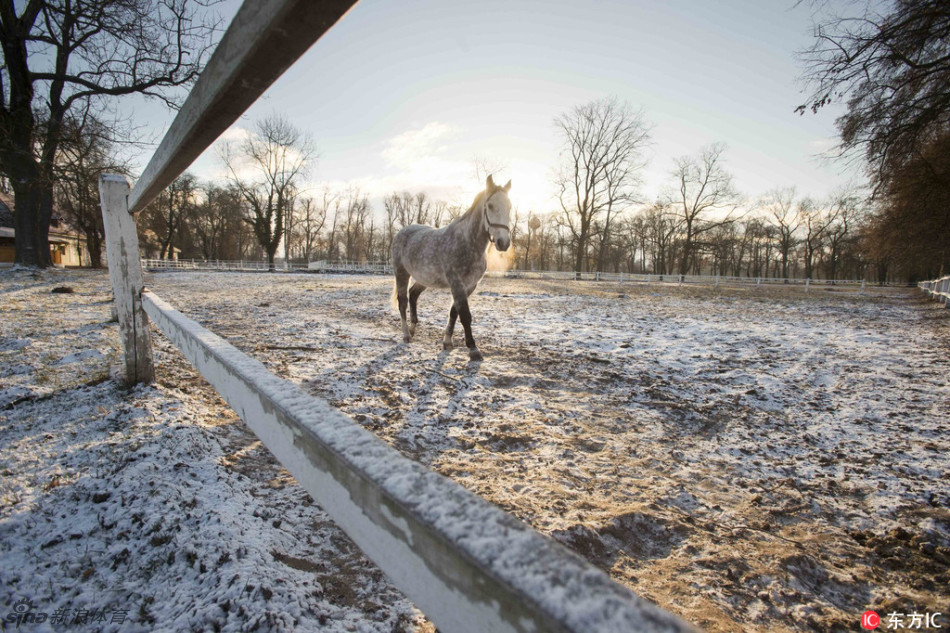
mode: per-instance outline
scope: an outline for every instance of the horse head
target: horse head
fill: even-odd
[[[509,225],[511,204],[508,195],[511,185],[511,181],[501,187],[495,185],[490,174],[487,178],[483,209],[483,215],[489,234],[489,238],[498,251],[505,251],[510,247],[511,241]]]

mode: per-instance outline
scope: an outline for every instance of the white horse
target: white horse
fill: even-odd
[[[486,271],[486,252],[489,242],[493,242],[497,250],[506,252],[511,242],[509,225],[511,204],[508,195],[512,181],[501,187],[496,186],[490,174],[486,182],[486,189],[478,194],[469,210],[449,225],[440,229],[415,224],[404,227],[394,238],[392,249],[395,288],[403,329],[403,340],[408,343],[414,334],[417,323],[417,299],[426,288],[448,288],[452,291],[453,302],[443,340],[443,348],[450,351],[453,347],[452,338],[456,319],[461,320],[471,361],[483,360],[472,335],[468,298]],[[410,322],[407,324],[407,304],[410,312]],[[410,276],[414,283],[408,289]]]

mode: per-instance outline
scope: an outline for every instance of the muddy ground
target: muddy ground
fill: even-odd
[[[413,344],[400,345],[388,279],[343,278],[270,280],[252,275],[236,295],[232,286],[211,291],[204,278],[163,276],[150,282],[159,293],[305,389],[329,400],[408,455],[438,470],[569,546],[642,595],[711,631],[852,628],[863,611],[912,613],[950,610],[950,474],[947,430],[950,423],[950,318],[914,291],[811,291],[628,286],[486,279],[473,301],[475,331],[487,360],[471,364],[463,350],[441,352],[440,337],[449,300],[445,292],[428,292],[420,298],[421,325]]]

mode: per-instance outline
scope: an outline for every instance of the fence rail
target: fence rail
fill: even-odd
[[[502,272],[488,272],[488,276],[502,276],[511,278],[590,281],[607,281],[621,283],[668,283],[710,285],[794,285],[805,286],[818,285],[859,286],[866,288],[866,280],[838,280],[750,277],[711,275],[692,275],[641,273],[576,272],[570,271],[534,271],[511,270]]]
[[[814,286],[859,286],[864,290],[867,284],[866,280],[840,280],[752,277],[713,275],[691,275],[640,273],[575,272],[571,271],[530,271],[514,269],[506,271],[488,271],[487,276],[521,279],[535,279],[573,281],[598,281],[622,283],[668,283],[706,285],[788,285],[809,287]],[[190,260],[142,259],[142,267],[148,270],[269,271],[268,262],[252,260]],[[392,268],[390,262],[330,261],[320,260],[307,263],[279,263],[273,269],[277,271],[374,274],[381,275],[392,275]]]
[[[942,303],[945,307],[950,308],[950,276],[946,276],[938,279],[920,282],[917,286],[928,293],[931,298]]]
[[[357,0],[256,0],[243,2],[182,107],[130,194],[129,209],[134,213],[140,211],[179,175],[260,97],[273,82],[281,75],[354,5]]]
[[[134,190],[123,176],[102,175],[99,182],[110,272],[125,355],[125,378],[132,383],[154,380],[148,318],[169,337],[321,506],[410,599],[443,631],[689,631],[690,627],[674,616],[646,602],[573,553],[451,481],[406,458],[328,404],[268,372],[264,366],[173,309],[154,294],[144,291],[141,260],[133,213],[141,209],[218,137],[275,79],[353,5],[352,1],[257,0],[243,4]]]

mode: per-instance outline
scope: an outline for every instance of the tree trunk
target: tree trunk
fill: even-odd
[[[275,260],[275,256],[277,249],[277,244],[269,245],[266,250],[267,255],[268,269],[271,273],[276,271]]]
[[[89,232],[86,236],[86,244],[88,253],[90,260],[90,267],[95,268],[102,268],[102,238],[97,232]]]
[[[688,232],[686,239],[683,244],[683,251],[681,255],[679,269],[679,274],[684,275],[688,274],[690,263],[692,247],[692,239],[690,234]]]
[[[589,226],[582,218],[581,223],[581,231],[578,239],[575,260],[574,273],[586,272],[588,268],[587,263],[587,243],[589,239]]]
[[[49,241],[49,228],[52,211],[52,185],[40,177],[38,169],[31,169],[36,175],[27,179],[14,179],[12,183],[14,192],[15,206],[14,220],[16,247],[15,261],[18,265],[40,268],[48,268],[51,264]]]

